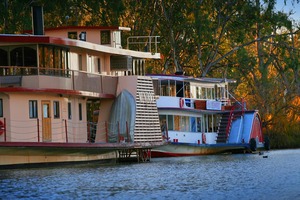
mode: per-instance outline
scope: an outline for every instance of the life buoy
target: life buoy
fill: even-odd
[[[202,133],[202,143],[205,144],[206,144],[206,137],[205,133]]]
[[[179,104],[180,108],[183,108],[184,104],[184,99],[182,98],[179,99]]]
[[[1,136],[4,132],[5,128],[4,129],[4,124],[0,119],[0,134]]]

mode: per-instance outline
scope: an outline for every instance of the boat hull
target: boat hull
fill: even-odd
[[[1,158],[0,163],[0,168],[11,166],[31,165],[46,164],[63,163],[80,162],[95,161],[116,159],[116,151],[111,150],[106,148],[94,146],[80,145],[71,145],[54,144],[48,145],[44,144],[42,147],[40,144],[33,144],[35,143],[27,144],[11,143],[8,145],[0,145],[0,154]]]
[[[118,143],[55,143],[15,142],[0,142],[0,168],[15,167],[21,166],[50,164],[82,162],[93,162],[91,161],[107,162],[116,161],[121,158],[131,160],[136,157],[133,152],[146,152],[149,150],[149,146],[144,148],[141,144],[133,143],[126,144]],[[128,156],[121,155],[122,152],[132,153]]]
[[[172,143],[174,142],[152,149],[151,153],[151,157],[172,157],[189,156],[210,155],[214,154],[231,153],[238,153],[251,152],[249,144],[244,143],[230,144],[203,144],[181,143]],[[259,149],[263,148],[263,145],[258,144],[257,147]]]

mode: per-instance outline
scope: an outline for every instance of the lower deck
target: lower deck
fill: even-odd
[[[143,144],[121,144],[95,143],[91,144],[87,143],[47,143],[25,142],[0,142],[0,153],[1,159],[0,164],[0,168],[34,165],[66,163],[82,162],[103,161],[116,160],[122,162],[128,161],[143,162],[150,161],[151,157],[151,148],[162,144],[152,144],[152,147],[148,147]]]

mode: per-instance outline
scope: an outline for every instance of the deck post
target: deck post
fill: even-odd
[[[129,134],[128,121],[126,121],[126,129],[127,141],[129,144],[130,141]]]
[[[118,140],[117,138],[119,144],[120,142],[120,128],[119,121],[117,122],[118,132]]]
[[[4,142],[6,142],[6,118],[4,118]]]
[[[37,130],[38,138],[38,142],[40,142],[40,136],[39,123],[39,119],[37,117]]]
[[[166,122],[166,140],[168,141],[169,140],[168,131],[168,126]]]
[[[66,143],[68,143],[68,139],[67,126],[67,120],[65,118],[65,131],[66,139]]]
[[[90,144],[91,142],[91,126],[89,122],[88,122],[87,126],[88,130],[88,140]]]
[[[72,87],[73,85],[72,89],[75,90],[75,81],[74,74],[74,70],[71,71]]]
[[[106,121],[105,120],[105,124],[106,138],[106,143],[108,143],[108,126]]]

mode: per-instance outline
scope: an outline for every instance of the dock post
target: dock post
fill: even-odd
[[[106,137],[106,143],[108,143],[108,128],[107,121],[105,121],[105,125]]]
[[[6,129],[6,118],[4,118],[4,142],[6,142],[6,132],[7,134]]]
[[[38,138],[38,142],[40,142],[40,134],[39,123],[39,119],[37,117],[37,130]]]
[[[66,139],[66,143],[68,143],[68,139],[67,126],[67,120],[65,118],[65,131]]]
[[[117,138],[119,144],[120,142],[120,128],[119,121],[117,122],[118,130],[118,140]]]
[[[126,120],[126,129],[127,141],[129,144],[130,140],[129,135],[128,122]]]
[[[88,126],[88,140],[90,144],[91,142],[91,125],[88,121],[87,128]]]

